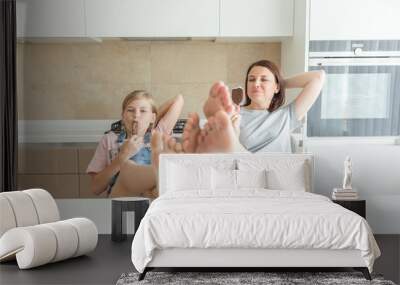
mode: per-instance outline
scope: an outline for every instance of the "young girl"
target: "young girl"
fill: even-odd
[[[156,190],[156,177],[151,162],[151,153],[150,140],[153,127],[161,133],[170,134],[181,112],[183,105],[183,97],[180,95],[168,101],[161,106],[158,113],[151,95],[147,91],[137,90],[127,95],[123,101],[122,106],[121,120],[113,124],[110,131],[105,134],[100,141],[95,153],[87,169],[87,173],[92,176],[91,187],[92,192],[98,195],[106,191],[108,195],[112,197],[127,196],[141,196],[153,198],[157,196]]]

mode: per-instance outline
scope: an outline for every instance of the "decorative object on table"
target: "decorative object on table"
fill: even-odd
[[[1,223],[0,224],[0,261],[6,261],[16,259],[20,269],[27,269],[50,263],[57,262],[66,259],[83,255],[95,249],[98,241],[98,231],[96,225],[90,220],[86,218],[76,218],[60,221],[59,211],[56,203],[50,193],[42,189],[28,189],[30,190],[5,192],[0,194]]]
[[[345,190],[351,190],[352,188],[352,164],[350,156],[347,156],[344,162],[344,176],[342,189]]]
[[[334,200],[358,200],[359,198],[358,191],[355,189],[349,189],[351,190],[339,188],[335,188],[333,189],[332,198]]]
[[[121,241],[126,240],[127,236],[126,232],[123,231],[126,227],[126,221],[124,217],[125,212],[134,212],[135,217],[134,226],[136,231],[149,206],[149,199],[141,197],[122,197],[118,198],[112,198],[112,233],[111,237],[112,241]]]
[[[348,284],[359,285],[363,284],[390,285],[396,285],[391,280],[384,280],[383,275],[372,275],[373,281],[365,280],[361,272],[149,272],[147,278],[138,282],[138,277],[139,273],[123,273],[115,285],[132,285],[136,284],[140,285],[149,284],[167,285],[182,284],[211,284],[215,285],[222,284],[239,284],[243,285],[250,284],[264,284],[268,285],[285,284],[325,284],[329,285],[338,284]]]
[[[335,188],[333,189],[332,198],[334,200],[355,200],[359,199],[358,191],[352,187],[352,162],[350,156],[347,156],[344,162],[344,176],[343,181],[342,188]]]

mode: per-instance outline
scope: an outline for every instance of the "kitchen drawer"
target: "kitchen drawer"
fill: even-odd
[[[42,188],[46,190],[51,193],[54,198],[79,198],[79,182],[78,175],[60,174],[18,174],[18,190],[21,190],[33,188]]]
[[[79,162],[78,171],[80,174],[85,174],[88,166],[94,155],[96,149],[94,148],[81,148],[79,149],[78,150],[78,158]]]
[[[78,153],[76,148],[68,148],[47,146],[47,145],[42,146],[20,145],[18,155],[18,173],[23,174],[74,174],[78,173]]]

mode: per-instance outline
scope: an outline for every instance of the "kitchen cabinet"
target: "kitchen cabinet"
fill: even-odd
[[[87,36],[92,37],[214,37],[218,36],[219,30],[219,1],[217,0],[119,0],[111,1],[107,0],[85,0]]]
[[[122,0],[84,0],[85,6],[86,15],[85,19],[86,27],[86,32],[88,36],[93,37],[112,37],[116,35],[121,29],[122,22],[120,17],[122,4]]]
[[[157,38],[192,37],[197,38],[232,37],[284,37],[293,35],[293,22],[294,0],[185,0],[45,0],[17,0],[17,37],[37,38],[68,37],[100,37]]]
[[[310,5],[310,40],[365,40],[369,39],[373,40],[394,39],[400,39],[400,1],[396,0],[386,0],[384,1],[378,0],[311,0]]]
[[[85,29],[84,10],[84,0],[16,0],[17,26],[17,36],[22,37],[84,37],[86,33]]]
[[[274,37],[293,36],[293,24],[294,0],[220,0],[221,3],[220,8],[220,28],[221,26],[220,35],[222,37]]]

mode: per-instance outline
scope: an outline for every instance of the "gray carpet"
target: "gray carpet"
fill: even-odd
[[[188,284],[211,284],[215,285],[220,284],[226,285],[237,284],[257,284],[278,285],[317,284],[340,285],[360,284],[395,285],[392,281],[384,280],[381,275],[372,275],[373,281],[367,281],[360,272],[280,272],[190,272],[148,272],[144,280],[138,281],[139,273],[132,273],[122,274],[115,285],[152,284],[162,285],[165,284],[179,285]]]

